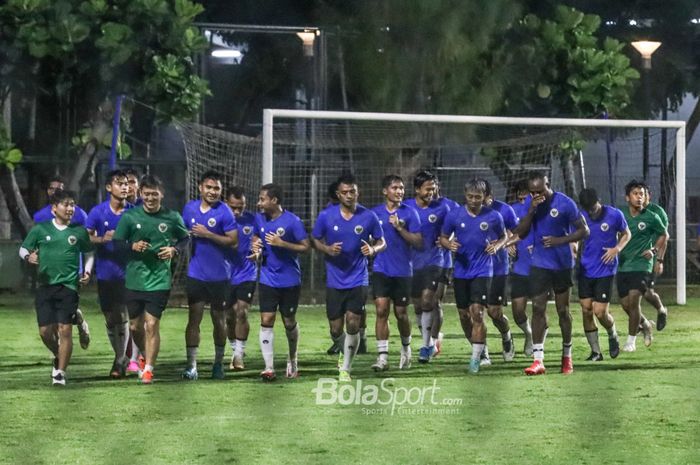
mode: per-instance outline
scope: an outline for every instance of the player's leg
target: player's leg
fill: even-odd
[[[188,302],[188,322],[186,327],[185,336],[187,365],[181,376],[183,379],[194,380],[198,379],[197,359],[199,346],[201,341],[200,328],[205,306],[207,302],[207,290],[204,282],[188,277],[187,279],[186,290]],[[148,360],[148,353],[146,357]]]
[[[453,279],[453,286],[455,295],[455,299],[461,326],[466,339],[471,343],[472,341],[472,334],[473,328],[469,309],[470,305],[469,298],[469,285],[468,280],[457,278]]]
[[[260,322],[259,340],[261,352],[264,361],[265,367],[260,376],[265,381],[273,381],[276,377],[274,366],[274,326],[276,318],[276,313],[280,303],[280,294],[279,290],[260,283]]]
[[[288,351],[286,375],[287,378],[298,378],[298,359],[297,355],[300,332],[298,323],[296,320],[296,316],[300,294],[300,285],[283,289],[279,309],[283,319],[288,345]]]
[[[147,311],[144,314],[145,349],[145,365],[142,377],[142,381],[145,385],[151,383],[153,379],[153,373],[156,361],[159,354],[160,346],[160,317],[152,314]]]
[[[657,313],[656,328],[660,331],[665,328],[667,319],[668,311],[661,300],[660,296],[655,290],[655,286],[656,276],[652,273],[649,280],[647,289],[644,294],[644,299],[652,305],[656,309]]]
[[[353,360],[359,346],[360,338],[359,331],[363,313],[365,312],[365,306],[368,290],[367,286],[360,286],[347,290],[345,302],[345,328],[344,357],[342,368],[338,376],[342,380],[348,379],[352,368]]]
[[[248,318],[248,314],[255,290],[256,283],[252,280],[239,285],[235,295],[236,303],[234,308],[235,314],[235,332],[233,335],[235,338],[233,348],[233,356],[231,364],[231,368],[235,370],[243,370],[244,366],[245,348],[249,334],[250,328]]]
[[[372,287],[376,312],[375,331],[378,356],[376,362],[370,367],[375,371],[386,371],[389,367],[388,361],[389,341],[389,337],[390,333],[388,321],[391,303],[390,299],[392,278],[380,273],[374,273],[372,277]]]
[[[532,365],[525,370],[526,375],[539,375],[545,373],[544,360],[544,348],[546,333],[548,322],[546,309],[549,292],[552,287],[552,278],[550,273],[546,270],[532,266],[529,278],[532,300],[532,321],[533,343],[533,354],[534,360]]]
[[[410,368],[412,361],[411,338],[411,326],[408,311],[408,305],[410,294],[411,278],[395,278],[395,284],[392,290],[392,299],[394,302],[394,313],[397,320],[397,326],[399,331],[401,343],[401,352],[399,366],[400,369],[406,369]]]
[[[51,297],[54,291],[55,286],[41,286],[37,288],[35,299],[35,308],[40,337],[43,343],[53,355],[54,359],[53,363],[55,371],[58,361],[59,342],[57,317]]]
[[[443,333],[441,331],[444,320],[443,300],[445,295],[446,290],[450,280],[450,268],[440,268],[440,275],[435,294],[435,309],[433,310],[433,314],[431,336],[434,342],[435,350],[433,356],[437,356],[442,350]]]
[[[226,330],[226,313],[224,309],[228,285],[228,281],[220,281],[207,283],[208,295],[211,307],[211,317],[213,328],[213,337],[215,352],[211,375],[212,379],[224,379],[224,374],[223,359],[225,351],[227,337]]]
[[[344,325],[345,318],[344,317],[345,310],[344,305],[344,300],[345,291],[327,287],[326,290],[326,313],[329,324],[329,332],[334,345],[339,348],[337,364],[339,370],[343,366],[345,338]]]
[[[106,331],[115,356],[110,372],[110,377],[115,378],[119,378],[124,376],[126,371],[126,352],[129,335],[129,329],[128,316],[123,299],[124,293],[124,281],[111,280],[113,281],[98,281],[98,296],[101,310],[105,319]]]
[[[421,306],[421,328],[422,344],[419,355],[419,363],[428,363],[434,352],[434,347],[432,335],[432,328],[434,312],[436,305],[435,293],[436,285],[435,289],[428,287],[424,288],[421,293],[420,308]]]
[[[593,307],[593,301],[592,297],[581,297],[581,286],[579,283],[579,301],[581,306],[583,327],[588,342],[591,349],[591,352],[586,361],[598,361],[602,360],[601,350],[599,345],[598,328],[595,321]]]
[[[526,312],[528,297],[529,299],[529,285],[527,276],[512,274],[510,278],[511,286],[511,300],[512,312],[514,321],[518,327],[522,330],[525,336],[524,353],[527,356],[532,356],[533,351],[532,348],[533,341],[532,336],[532,330],[529,319]]]
[[[618,336],[614,319],[612,315],[609,311],[609,304],[612,291],[613,276],[606,277],[597,279],[596,282],[592,304],[592,310],[597,319],[607,332],[608,337],[609,353],[612,358],[616,358],[619,354],[620,349]]]
[[[58,342],[58,351],[57,372],[53,382],[58,385],[65,385],[65,372],[70,360],[73,348],[72,331],[72,327],[78,307],[79,301],[78,293],[72,289],[62,286],[57,286],[52,297],[53,310],[55,313],[55,321],[57,322]]]
[[[507,305],[506,294],[506,285],[507,275],[495,276],[491,279],[491,284],[488,290],[488,304],[487,311],[489,316],[501,335],[503,352],[502,353],[505,361],[513,361],[515,351],[508,319],[503,312],[503,305]]]
[[[360,336],[360,340],[357,352],[359,354],[365,354],[368,352],[367,345],[366,329],[367,325],[366,320],[367,316],[366,312],[361,315],[360,327],[359,332]]]

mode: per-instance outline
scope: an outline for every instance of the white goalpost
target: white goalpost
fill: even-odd
[[[324,185],[343,170],[361,171],[370,188],[361,186],[361,196],[369,207],[380,200],[376,193],[378,176],[393,172],[401,173],[406,180],[407,197],[412,190],[409,173],[417,168],[436,169],[448,192],[456,193],[468,175],[492,176],[498,188],[494,190],[498,197],[505,199],[513,185],[527,170],[549,168],[557,191],[589,184],[608,194],[610,203],[620,202],[619,187],[632,178],[648,178],[658,183],[658,189],[652,184],[653,201],[663,198],[668,206],[674,205],[669,215],[673,232],[677,304],[686,305],[686,153],[684,121],[613,120],[553,118],[526,118],[350,112],[266,109],[263,114],[263,128],[261,146],[261,183],[280,182],[287,191],[294,191],[289,207],[310,225],[323,203]],[[304,186],[303,192],[297,192],[298,186]],[[667,162],[669,154],[674,161]]]

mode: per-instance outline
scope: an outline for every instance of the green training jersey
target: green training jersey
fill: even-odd
[[[114,240],[125,240],[131,243],[141,241],[147,241],[150,245],[145,252],[135,252],[130,249],[126,268],[125,284],[127,289],[139,291],[154,291],[169,290],[171,286],[171,260],[163,260],[158,258],[158,253],[160,248],[174,245],[177,241],[186,237],[188,233],[181,216],[178,212],[163,207],[157,212],[152,214],[146,212],[142,205],[128,210],[121,217],[113,237]]]
[[[22,244],[22,246],[31,252],[38,251],[39,264],[37,277],[40,284],[45,285],[62,285],[77,291],[78,285],[81,253],[91,252],[94,248],[90,241],[89,236],[85,228],[79,225],[71,225],[62,230],[58,229],[52,220],[37,224],[32,228]]]
[[[657,204],[653,203],[649,203],[646,208],[648,210],[658,215],[665,229],[668,229],[669,223],[669,219],[667,214],[663,208]]]
[[[629,207],[623,209],[623,212],[631,233],[631,239],[625,247],[620,253],[620,265],[618,269],[619,272],[644,272],[651,273],[653,266],[653,259],[647,259],[641,254],[646,250],[651,249],[654,245],[659,236],[665,233],[666,229],[658,215],[647,209],[642,210],[637,216],[630,216]]]

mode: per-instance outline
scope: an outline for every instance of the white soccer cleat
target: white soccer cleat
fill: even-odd
[[[637,344],[628,342],[626,343],[625,343],[622,349],[623,352],[635,352],[636,350],[636,345]]]
[[[299,373],[298,368],[297,359],[292,360],[288,358],[287,363],[286,374],[286,378],[297,378],[299,377]]]
[[[380,357],[377,360],[371,367],[375,372],[386,371],[390,368],[389,367],[388,360],[384,358]]]
[[[531,335],[526,334],[525,337],[524,352],[525,356],[530,357],[534,356],[533,355],[533,340]]]
[[[65,386],[66,382],[66,380],[64,372],[57,370],[56,374],[52,376],[52,385],[55,386]]]
[[[512,336],[508,341],[504,341],[503,344],[503,355],[504,361],[508,362],[513,361],[515,354],[515,348],[513,338],[512,340]]]
[[[410,346],[404,346],[401,348],[401,352],[399,364],[399,369],[403,370],[411,368],[412,358],[412,351]]]
[[[653,340],[652,327],[653,329],[654,322],[650,320],[646,320],[642,327],[644,344],[647,348],[652,344]]]

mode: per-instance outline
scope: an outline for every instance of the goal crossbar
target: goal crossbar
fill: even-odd
[[[498,117],[490,116],[417,114],[382,113],[370,112],[316,111],[280,109],[264,109],[263,114],[262,157],[262,182],[268,183],[273,181],[274,143],[273,125],[275,118],[295,118],[311,120],[341,120],[440,123],[510,125],[565,127],[639,128],[676,129],[676,155],[675,159],[676,179],[676,204],[675,219],[676,229],[675,233],[677,257],[676,264],[677,283],[676,288],[676,300],[679,305],[686,305],[686,140],[686,121],[617,120],[607,119],[545,118]]]

